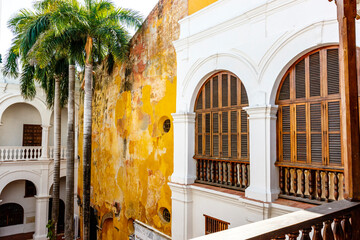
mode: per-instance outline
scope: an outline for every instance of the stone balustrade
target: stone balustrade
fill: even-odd
[[[47,158],[42,158],[42,147],[40,146],[0,146],[0,162],[7,161],[25,161],[34,160],[45,159]],[[66,155],[66,147],[61,147],[61,159],[65,159]],[[53,159],[54,151],[54,147],[49,147],[50,159]]]

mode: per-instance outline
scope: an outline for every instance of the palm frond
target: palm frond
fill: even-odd
[[[22,69],[22,73],[20,79],[20,87],[22,96],[26,99],[33,99],[36,95],[36,88],[34,80],[35,69],[34,66],[32,66],[28,64],[25,64]]]

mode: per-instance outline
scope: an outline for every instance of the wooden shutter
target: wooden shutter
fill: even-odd
[[[329,147],[329,163],[332,164],[341,164],[341,149],[340,128],[340,103],[339,101],[335,101],[333,102],[329,102],[328,105],[328,131],[329,137],[328,135]]]
[[[232,75],[230,79],[231,93],[231,106],[237,105],[237,90],[238,92],[237,85],[237,78],[233,76]]]
[[[228,139],[228,112],[222,112],[222,156],[224,157],[228,157],[228,146],[229,148]]]
[[[310,104],[310,116],[311,144],[311,162],[322,163],[322,120],[321,103],[313,103],[315,104]]]
[[[197,126],[198,132],[197,130],[198,135],[197,142],[197,149],[198,149],[197,153],[200,155],[204,154],[203,153],[203,150],[202,145],[203,147],[202,138],[202,125],[203,127],[202,120],[202,114],[198,114],[197,117]]]
[[[316,96],[320,96],[320,54],[321,53],[317,52],[309,56],[309,64],[310,72],[309,70],[310,80],[310,95],[311,97]]]
[[[338,49],[328,49],[327,52],[327,83],[328,95],[334,94],[338,94],[339,92],[339,68],[338,53]]]
[[[248,97],[246,91],[246,90],[243,84],[241,82],[241,104],[243,105],[247,105],[248,103]]]
[[[241,157],[244,158],[248,158],[248,116],[245,110],[241,110]]]
[[[296,98],[305,98],[305,61],[303,58],[295,67],[295,74],[296,94]]]
[[[215,76],[213,79],[213,108],[217,108],[218,106],[218,87],[219,89],[218,84],[218,76]]]
[[[306,162],[307,158],[307,148],[306,127],[306,106],[304,105],[296,105],[296,136],[297,156],[297,161],[302,161]]]
[[[211,125],[210,120],[211,118],[210,113],[206,113],[208,114],[205,114],[205,154],[206,156],[210,156],[210,143],[211,145],[210,139],[210,135]]]
[[[238,153],[237,155],[238,149],[237,150],[238,143],[238,139],[237,141],[238,135],[238,124],[237,115],[237,111],[231,111],[231,147],[231,157],[233,158],[237,158]]]
[[[219,156],[219,114],[217,113],[213,113],[213,156]]]
[[[210,81],[206,83],[205,86],[205,108],[210,108],[211,104],[210,106],[210,99],[211,95],[210,90]]]
[[[284,106],[281,108],[282,124],[282,151],[283,149],[282,159],[286,161],[290,161],[291,159],[291,153],[290,130],[291,132],[290,125],[290,106]]]
[[[227,74],[223,74],[222,77],[222,106],[224,107],[228,106],[228,76]]]
[[[201,91],[198,97],[196,106],[196,110],[202,109],[202,93]]]
[[[42,142],[42,129],[41,125],[25,124],[23,126],[23,146],[41,146]]]
[[[290,99],[290,74],[287,74],[286,78],[283,81],[279,95],[279,100],[286,100]]]

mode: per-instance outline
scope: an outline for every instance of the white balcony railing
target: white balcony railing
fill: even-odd
[[[0,161],[24,160],[33,160],[37,159],[41,157],[42,148],[40,145],[39,147],[29,146],[24,147],[20,146],[2,146],[4,147],[0,147]]]
[[[61,147],[60,152],[60,159],[65,159],[66,157],[66,147]],[[49,148],[49,158],[52,159],[54,158],[54,148],[55,147],[51,146]]]
[[[42,147],[40,146],[0,146],[0,162],[5,161],[15,161],[22,160],[20,161],[36,160],[40,159],[42,156]],[[60,153],[60,157],[61,159],[65,159],[66,155],[66,147],[61,147]],[[53,159],[54,153],[54,147],[49,147],[49,159]]]

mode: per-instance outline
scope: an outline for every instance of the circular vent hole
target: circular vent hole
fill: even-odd
[[[163,129],[165,133],[169,132],[171,127],[171,124],[170,119],[166,119],[163,124]]]

